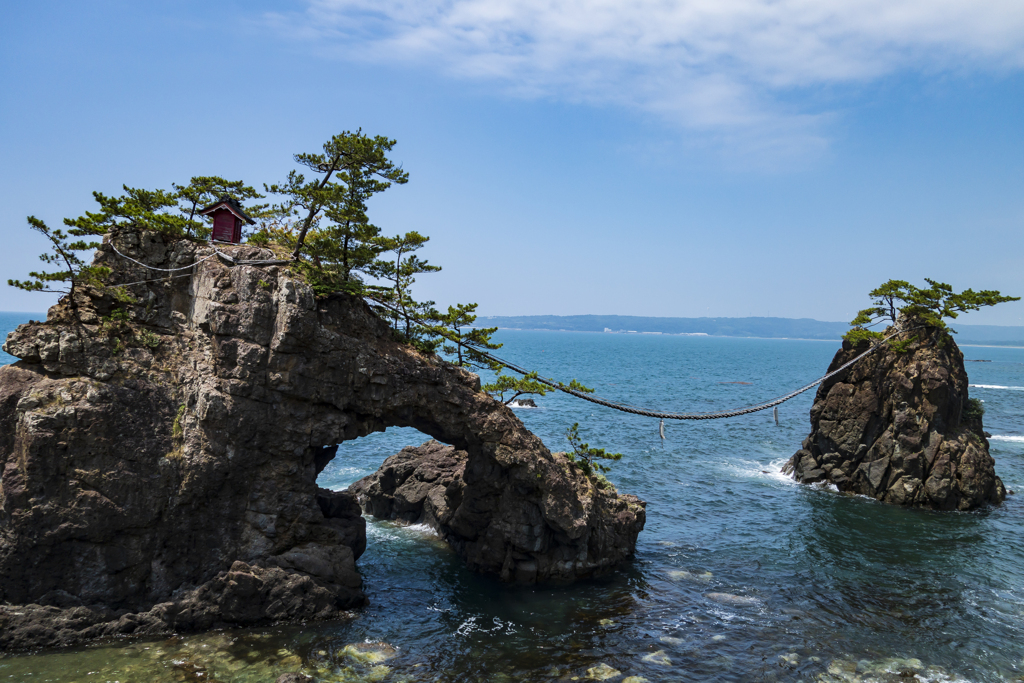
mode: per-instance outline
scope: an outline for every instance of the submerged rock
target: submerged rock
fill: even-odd
[[[604,681],[621,676],[621,672],[602,662],[597,665],[597,666],[587,669],[587,678],[591,680]]]
[[[286,267],[237,262],[273,258],[271,251],[245,246],[219,247],[226,257],[216,256],[211,246],[121,228],[106,235],[94,263],[111,268],[108,288],[79,287],[74,302],[67,297],[50,310],[47,321],[25,324],[9,335],[3,349],[22,360],[0,370],[0,648],[59,646],[91,638],[342,617],[366,601],[355,561],[366,546],[365,526],[350,495],[317,488],[316,478],[344,442],[393,426],[411,426],[459,449],[462,484],[437,500],[456,550],[474,569],[507,577],[525,570],[536,539],[544,539],[546,557],[566,558],[558,566],[560,578],[582,577],[631,553],[633,547],[605,547],[598,529],[643,528],[643,505],[634,498],[595,492],[589,481],[567,474],[565,460],[552,454],[507,408],[480,391],[479,377],[395,341],[389,327],[359,298],[341,294],[321,299]],[[157,269],[185,268],[172,278],[119,257],[114,250]],[[636,533],[613,536],[625,544]]]
[[[819,386],[811,412],[811,433],[782,470],[803,483],[829,483],[840,491],[868,496],[889,503],[942,510],[969,510],[985,504],[1000,504],[1006,495],[1002,481],[997,477],[979,411],[969,400],[968,381],[962,354],[949,334],[933,327],[909,331],[901,340],[912,339],[903,351],[889,345]],[[855,347],[846,341],[831,363],[830,372],[865,351],[866,344]]]
[[[286,673],[276,679],[275,683],[313,683],[313,678],[300,673]]]
[[[671,666],[671,660],[667,655],[664,650],[659,650],[657,651],[646,655],[641,658],[643,662],[664,666]]]
[[[355,495],[365,511],[374,517],[429,525],[475,569],[499,568],[498,574],[505,580],[523,582],[572,579],[602,573],[633,554],[638,536],[645,523],[644,503],[634,496],[618,494],[585,475],[560,452],[550,455],[556,466],[544,476],[544,494],[529,496],[529,489],[521,484],[509,486],[508,473],[497,469],[473,469],[468,452],[431,440],[418,447],[408,447],[388,458],[377,472],[353,484],[347,491]],[[571,534],[548,521],[552,515],[569,517],[574,513],[564,505],[569,502],[581,505],[582,510],[574,515],[578,521]],[[485,506],[467,507],[463,502],[471,488],[491,491]]]
[[[705,593],[705,597],[718,603],[739,606],[758,606],[762,604],[758,598],[754,597],[718,592]]]

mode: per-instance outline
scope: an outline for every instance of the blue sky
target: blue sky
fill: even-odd
[[[445,269],[418,282],[416,294],[443,304],[476,300],[481,314],[759,315],[847,320],[867,303],[866,292],[886,279],[935,280],[1024,296],[1024,3],[1013,1],[923,0],[720,0],[607,2],[478,0],[312,0],[304,2],[94,2],[11,3],[0,26],[0,214],[6,246],[0,253],[3,278],[23,277],[46,246],[24,226],[29,213],[53,223],[93,208],[91,190],[116,193],[122,183],[153,189],[211,173],[256,184],[284,179],[296,152],[316,150],[332,134],[357,128],[398,139],[393,156],[410,174],[410,182],[372,200],[370,218],[388,233],[417,230],[432,237],[424,255]],[[1024,325],[1024,303],[1016,302],[960,318],[966,323]],[[0,310],[41,311],[53,300],[3,287]]]

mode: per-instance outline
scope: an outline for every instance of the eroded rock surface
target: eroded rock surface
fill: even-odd
[[[395,342],[388,327],[358,298],[343,295],[321,300],[281,266],[234,263],[214,255],[209,246],[126,230],[107,235],[95,262],[112,267],[111,283],[126,283],[131,302],[111,289],[86,288],[51,309],[47,321],[21,325],[3,347],[21,362],[0,368],[0,646],[11,648],[66,644],[97,636],[337,617],[365,602],[355,561],[365,546],[365,525],[352,498],[316,487],[316,476],[333,457],[344,457],[344,442],[392,426],[411,426],[460,450],[466,457],[459,496],[445,499],[447,525],[460,532],[458,550],[475,568],[509,577],[505,559],[519,553],[523,510],[530,510],[530,525],[544,527],[550,555],[595,558],[603,552],[592,529],[635,526],[643,507],[631,497],[593,496],[585,482],[565,475],[563,464],[504,406],[480,392],[478,377]],[[221,248],[236,259],[268,259],[269,251],[241,246]],[[593,566],[557,566],[559,579],[591,575]],[[187,268],[170,274],[150,271],[118,256],[119,252],[156,268]],[[630,547],[614,549],[616,559],[633,552]]]
[[[819,386],[811,412],[812,432],[783,469],[804,483],[828,482],[841,491],[869,496],[888,503],[942,510],[969,510],[985,504],[999,504],[1005,497],[1005,488],[995,472],[980,414],[971,410],[962,354],[948,334],[933,327],[906,332],[898,341],[915,338],[903,351],[889,346]],[[831,363],[830,372],[865,351],[867,346],[854,347],[846,341]]]
[[[503,579],[530,582],[540,579],[569,579],[598,574],[633,554],[637,538],[645,523],[645,504],[634,496],[616,494],[612,489],[599,487],[594,479],[587,477],[561,453],[552,454],[559,468],[546,476],[551,478],[545,499],[539,501],[529,496],[529,488],[497,470],[477,471],[467,452],[430,440],[419,447],[408,447],[386,460],[378,471],[348,487],[367,513],[379,518],[428,524],[465,558],[471,568],[498,573]],[[573,491],[589,512],[586,526],[572,528],[571,536],[561,527],[548,523],[551,512],[568,518],[575,513],[561,504],[567,491]],[[491,489],[491,508],[464,510],[460,504],[466,497],[468,482]],[[501,510],[500,525],[496,525],[492,509]]]

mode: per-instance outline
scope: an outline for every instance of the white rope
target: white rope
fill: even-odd
[[[129,261],[152,271],[171,273],[190,269],[218,255],[234,265],[287,265],[290,261],[280,260],[237,260],[225,253],[215,248],[214,253],[189,265],[175,268],[158,268],[141,262],[120,252],[112,243],[108,244],[116,254]],[[154,282],[154,280],[142,280],[134,282],[114,285],[123,287]],[[182,274],[172,277],[189,277],[192,273]]]
[[[217,252],[206,257],[187,266],[175,268],[159,268],[148,265],[126,255],[117,250],[111,242],[109,244],[112,250],[120,256],[125,259],[150,270],[162,272],[174,272],[191,269],[197,265],[216,256]]]

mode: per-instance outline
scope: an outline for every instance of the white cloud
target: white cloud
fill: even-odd
[[[305,14],[269,17],[277,25],[313,39],[350,59],[428,65],[456,77],[497,83],[522,96],[634,107],[657,114],[689,128],[721,134],[819,142],[815,112],[795,111],[781,104],[785,93],[824,86],[863,83],[906,70],[930,73],[946,71],[1013,70],[1024,67],[1024,2],[1017,0],[494,0],[310,0]]]

